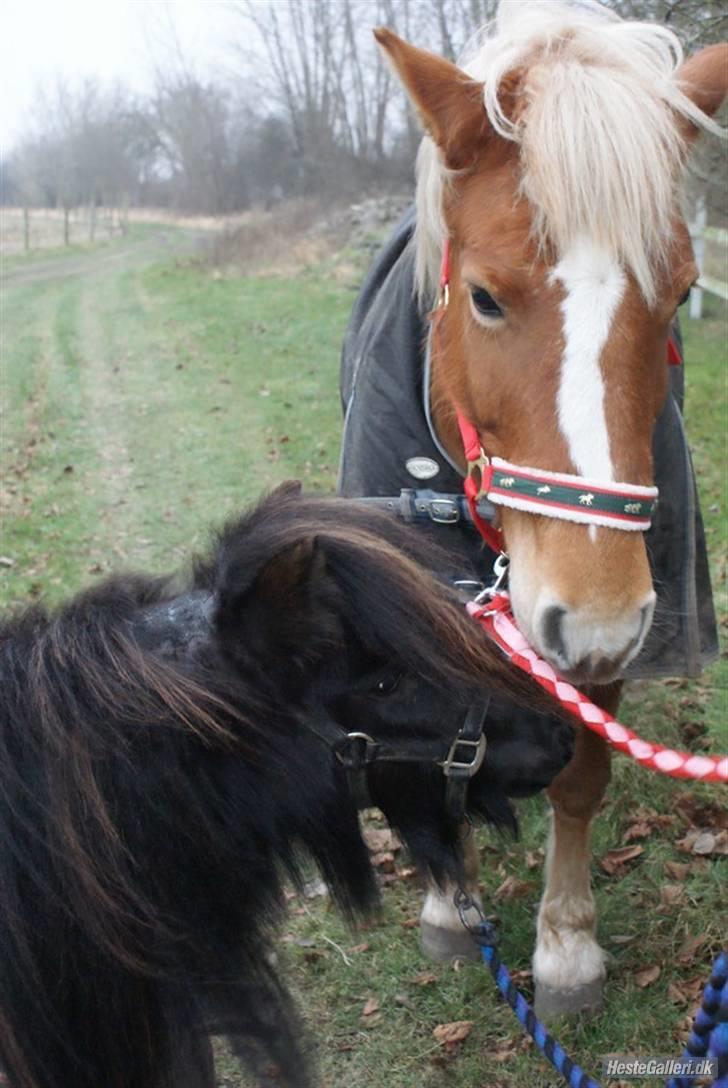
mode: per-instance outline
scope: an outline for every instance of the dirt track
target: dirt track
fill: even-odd
[[[77,250],[66,256],[59,250],[57,255],[36,260],[32,256],[25,261],[13,258],[9,267],[3,267],[0,276],[0,287],[6,287],[43,282],[77,276],[94,276],[111,265],[140,264],[151,263],[167,257],[192,253],[210,240],[210,232],[162,228],[141,237],[132,235],[121,242],[115,242],[108,252],[104,247],[97,252],[84,253]]]

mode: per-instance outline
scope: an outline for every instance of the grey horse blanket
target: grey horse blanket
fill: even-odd
[[[371,268],[352,312],[342,349],[341,394],[345,415],[338,488],[343,496],[396,496],[402,488],[423,487],[411,469],[433,473],[425,485],[437,492],[454,493],[462,491],[462,476],[438,441],[430,415],[426,315],[419,312],[413,290],[413,255],[410,243],[414,222],[414,210],[407,212]],[[670,367],[671,388],[656,427],[653,446],[659,501],[657,513],[646,537],[658,602],[651,631],[641,652],[625,673],[627,677],[694,676],[719,653],[704,533],[691,461],[682,420],[684,367]],[[494,558],[471,525],[463,521],[450,525],[425,524],[414,530],[433,533],[452,558],[452,570],[442,572],[452,578],[471,577],[488,582]]]

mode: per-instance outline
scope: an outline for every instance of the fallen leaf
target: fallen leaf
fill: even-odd
[[[541,867],[544,862],[544,852],[542,848],[534,851],[527,851],[525,857],[526,868],[530,870]]]
[[[513,1039],[498,1041],[489,1055],[492,1060],[499,1063],[507,1061],[514,1057],[518,1053],[517,1040]]]
[[[15,565],[15,560],[8,556],[0,556],[0,566],[10,568]]]
[[[652,965],[635,972],[634,977],[635,984],[640,988],[645,988],[649,986],[657,980],[661,973],[661,969],[659,965]]]
[[[612,944],[625,945],[632,943],[639,938],[637,934],[625,934],[623,935],[613,935],[609,938]]]
[[[507,877],[493,894],[494,901],[504,900],[508,900],[528,894],[534,889],[533,883],[519,879],[512,875]]]
[[[690,872],[690,865],[686,863],[667,861],[664,867],[666,875],[672,879],[678,881],[684,881],[688,876]]]
[[[637,845],[613,849],[607,852],[600,860],[600,867],[609,875],[614,875],[624,868],[628,862],[635,859],[644,853],[644,847]]]
[[[660,891],[660,900],[662,904],[668,906],[677,902],[682,896],[684,892],[684,885],[672,883],[663,885]]]
[[[700,935],[686,938],[679,950],[676,957],[676,962],[681,966],[689,966],[693,961],[698,950],[705,943],[707,939],[706,935]]]
[[[385,873],[394,873],[396,868],[395,864],[394,855],[391,851],[375,853],[371,855],[371,861],[374,866],[380,869]]]
[[[457,1048],[470,1034],[474,1025],[474,1021],[455,1021],[457,1022],[446,1023],[438,1025],[433,1029],[433,1035],[437,1042],[447,1050],[451,1051]]]
[[[422,972],[412,977],[409,981],[414,985],[421,986],[427,986],[433,984],[437,981],[437,977],[435,973],[431,972]]]
[[[369,1017],[380,1010],[380,1003],[378,999],[374,998],[369,998],[364,1005],[362,1012],[362,1017]]]
[[[404,920],[401,924],[403,928],[410,929],[417,928],[420,923],[419,917],[412,917]]]
[[[708,830],[692,830],[682,839],[677,841],[675,845],[681,852],[695,854],[700,856],[721,855],[728,855],[728,830],[722,830],[716,833]]]
[[[363,832],[363,836],[371,852],[375,854],[379,854],[387,852],[394,853],[401,849],[401,843],[395,834],[389,828],[365,828]]]
[[[353,954],[357,954],[367,952],[370,948],[370,944],[367,942],[363,942],[358,944],[351,947],[348,951]]]
[[[681,816],[694,828],[713,830],[717,831],[728,830],[728,807],[719,802],[705,801],[698,798],[692,793],[688,792],[676,798],[675,807]]]
[[[638,839],[647,838],[652,832],[655,826],[645,821],[633,824],[623,835],[622,840],[625,844]]]

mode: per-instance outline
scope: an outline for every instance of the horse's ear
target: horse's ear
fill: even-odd
[[[427,132],[438,146],[448,167],[457,170],[469,167],[491,131],[483,102],[483,84],[472,79],[458,67],[445,59],[410,45],[386,28],[374,29],[375,38],[393,66],[420,115]]]
[[[707,46],[684,62],[677,72],[676,79],[685,95],[706,114],[711,117],[717,112],[728,92],[728,42]],[[697,129],[690,124],[687,138],[697,135]]]

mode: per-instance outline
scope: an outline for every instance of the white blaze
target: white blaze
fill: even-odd
[[[571,458],[578,473],[596,480],[615,481],[604,404],[604,384],[600,359],[625,288],[625,276],[615,256],[585,237],[578,237],[553,270],[552,277],[561,282],[566,293],[562,306],[565,345],[557,401],[559,426],[567,441]]]

